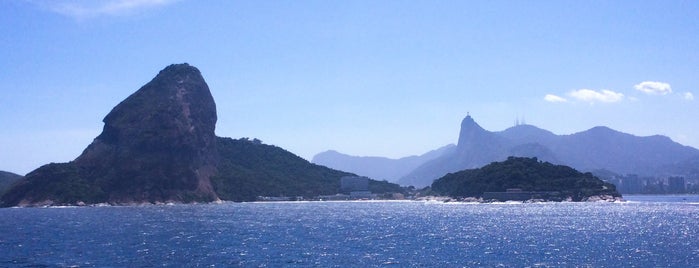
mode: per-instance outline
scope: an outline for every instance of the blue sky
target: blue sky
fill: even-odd
[[[482,127],[495,132],[511,127],[517,118],[558,134],[571,134],[601,125],[639,136],[661,134],[685,145],[699,147],[699,107],[694,97],[699,91],[699,1],[221,1],[115,0],[111,1],[11,0],[0,1],[0,146],[0,169],[23,174],[49,162],[66,162],[75,158],[102,131],[102,119],[114,106],[151,79],[168,64],[186,62],[200,68],[218,105],[217,135],[228,137],[255,137],[309,159],[315,154],[330,149],[350,154],[396,157],[418,154],[457,141],[460,122],[468,111]]]

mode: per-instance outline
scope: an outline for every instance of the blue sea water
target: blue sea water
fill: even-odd
[[[310,202],[242,203],[113,207],[18,208],[0,209],[0,267],[153,267],[157,266],[258,267],[509,267],[699,267],[699,196],[629,196],[627,203],[508,203],[486,204],[418,202]]]

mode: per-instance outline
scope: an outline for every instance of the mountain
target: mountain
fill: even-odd
[[[201,200],[210,201],[218,199],[210,183],[210,178],[216,171],[217,158],[215,128],[217,117],[215,104],[208,87],[198,69],[185,64],[167,66],[155,78],[117,105],[104,119],[104,130],[75,160],[68,163],[51,163],[27,174],[24,182],[3,197],[7,204],[20,205],[44,202],[73,203],[79,201],[91,203],[100,202],[127,203]]]
[[[314,156],[311,162],[317,164],[354,173],[359,175],[381,180],[386,180],[390,182],[395,182],[400,178],[406,175],[411,171],[426,162],[451,151],[456,147],[452,144],[450,144],[418,156],[411,156],[398,159],[393,159],[382,157],[363,157],[346,155],[332,150],[320,153]]]
[[[699,155],[687,159],[681,162],[670,164],[663,167],[668,170],[671,170],[675,173],[669,175],[683,174],[689,177],[694,178],[699,178]]]
[[[217,120],[216,105],[207,85],[198,69],[185,63],[172,65],[165,68],[152,80],[116,106],[104,119],[104,131],[74,160],[67,163],[53,163],[45,165],[29,173],[5,194],[1,198],[3,206],[16,206],[94,203],[129,204],[171,202],[207,202],[219,200],[251,201],[262,195],[290,195],[309,196],[336,193],[340,186],[340,178],[351,174],[312,164],[280,148],[263,144],[258,140],[234,140],[215,136],[215,125]],[[401,189],[396,185],[383,185],[382,189]]]
[[[671,174],[677,171],[666,168],[663,166],[682,162],[699,155],[699,150],[678,144],[667,137],[658,135],[645,137],[640,137],[616,131],[606,127],[596,127],[587,131],[562,137],[561,145],[555,148],[564,163],[570,163],[580,170],[606,169],[622,174],[634,174],[658,176]]]
[[[433,180],[448,173],[466,169],[470,169],[480,167],[495,160],[505,159],[509,155],[508,150],[510,142],[505,138],[488,131],[479,126],[469,114],[462,122],[457,145],[454,151],[443,155],[420,166],[398,181],[402,185],[412,185],[418,187],[422,187],[430,185]]]
[[[602,169],[621,174],[636,174],[646,176],[679,175],[692,175],[693,165],[699,158],[699,150],[679,144],[664,136],[641,137],[613,130],[607,127],[597,127],[581,132],[569,135],[558,135],[531,125],[518,125],[499,132],[488,131],[479,126],[471,116],[467,116],[462,122],[456,151],[443,155],[420,166],[399,180],[399,184],[420,187],[431,185],[432,181],[448,173],[479,167],[494,161],[503,161],[510,156],[535,157],[548,162],[570,166],[582,171],[589,171]]]
[[[434,181],[431,186],[431,190],[438,194],[450,196],[454,198],[462,198],[471,197],[488,199],[493,197],[502,201],[508,200],[540,198],[545,200],[556,201],[568,200],[573,201],[581,201],[601,199],[613,199],[620,196],[613,184],[606,183],[589,173],[584,174],[570,167],[540,161],[536,158],[509,157],[504,162],[494,162],[477,169],[470,169],[448,174]]]
[[[14,183],[22,178],[22,176],[20,175],[9,172],[4,171],[0,171],[0,196],[14,184]]]
[[[221,158],[218,175],[214,176],[212,180],[215,190],[223,200],[246,201],[254,200],[259,196],[292,196],[315,197],[319,195],[331,195],[337,193],[341,177],[357,175],[313,164],[279,147],[263,144],[258,140],[218,138],[218,147]],[[382,181],[369,180],[369,189],[374,193],[397,192],[403,191],[399,185]]]
[[[199,70],[187,64],[169,66],[163,70],[151,81],[116,106],[103,120],[105,124],[102,132],[72,164],[83,170],[89,170],[89,174],[80,175],[88,177],[111,190],[106,194],[109,201],[128,202],[145,200],[160,201],[190,199],[212,201],[218,199],[211,186],[210,178],[216,171],[217,158],[215,128],[217,118],[215,102]]]
[[[533,142],[544,143],[556,139],[557,135],[547,130],[541,129],[533,125],[521,124],[507,129],[497,133],[500,135],[515,143],[528,143]]]

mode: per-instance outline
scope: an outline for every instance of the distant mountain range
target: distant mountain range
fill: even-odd
[[[636,174],[644,176],[667,176],[671,175],[692,176],[699,176],[699,150],[675,142],[667,137],[658,135],[645,137],[634,136],[605,127],[595,127],[589,130],[569,135],[556,135],[549,131],[530,125],[518,125],[499,132],[492,132],[484,129],[469,115],[461,122],[461,129],[457,146],[450,149],[439,151],[443,154],[431,159],[420,158],[426,160],[396,181],[402,185],[412,185],[418,187],[428,186],[436,179],[450,173],[466,169],[478,168],[495,161],[503,161],[510,156],[533,157],[556,164],[567,165],[582,171],[606,170],[621,174]],[[368,174],[375,164],[367,160],[379,158],[363,158],[363,162],[349,156],[343,156],[351,162],[364,164],[353,166],[352,172],[359,174]],[[346,166],[327,160],[324,165],[342,170]]]
[[[383,157],[360,157],[343,154],[333,150],[320,153],[314,156],[311,162],[317,164],[325,166],[332,166],[336,169],[341,170],[376,179],[385,180],[392,182],[396,182],[401,178],[409,174],[410,172],[426,162],[434,159],[444,154],[449,153],[455,150],[456,145],[450,144],[418,156],[409,156],[398,159],[394,159]]]

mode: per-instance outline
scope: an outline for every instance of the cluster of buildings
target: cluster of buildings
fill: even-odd
[[[699,193],[699,179],[690,179],[680,176],[656,177],[643,177],[633,174],[622,176],[607,179],[609,180],[606,180],[616,185],[619,192],[623,194],[676,194]]]

